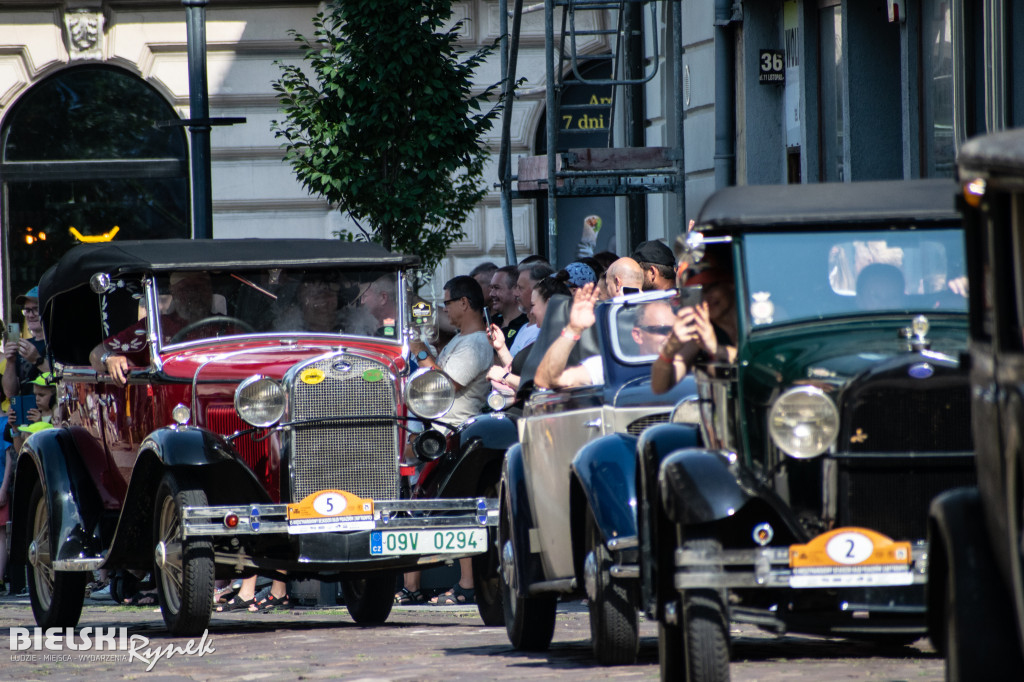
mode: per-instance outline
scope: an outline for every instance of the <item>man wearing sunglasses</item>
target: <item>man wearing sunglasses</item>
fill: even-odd
[[[25,319],[25,325],[32,338],[9,338],[3,350],[7,361],[2,378],[3,391],[7,397],[23,394],[32,394],[31,381],[43,373],[51,370],[45,355],[46,347],[41,319],[38,287],[33,287],[28,293],[16,297],[15,302],[21,309]]]
[[[578,365],[566,368],[569,354],[582,332],[594,324],[596,320],[593,310],[598,298],[598,291],[592,283],[576,290],[569,318],[569,323],[545,353],[535,373],[534,382],[540,388],[555,389],[604,384],[604,370],[602,357],[598,355],[587,357]],[[632,337],[639,347],[638,355],[656,355],[671,330],[676,317],[668,301],[654,301],[640,307],[632,331]]]

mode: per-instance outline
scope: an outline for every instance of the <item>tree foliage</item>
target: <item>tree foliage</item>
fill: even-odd
[[[493,44],[468,54],[457,48],[461,21],[445,29],[452,16],[452,0],[335,0],[314,19],[312,40],[293,30],[289,33],[303,46],[304,64],[280,66],[283,76],[273,83],[286,120],[273,122],[272,128],[286,149],[286,157],[303,186],[311,193],[321,195],[350,215],[363,234],[354,236],[382,243],[388,249],[420,255],[429,272],[440,262],[451,244],[464,236],[463,223],[487,190],[482,175],[489,152],[482,138],[497,117],[498,107],[488,103],[497,86],[472,94],[473,74],[494,49]]]

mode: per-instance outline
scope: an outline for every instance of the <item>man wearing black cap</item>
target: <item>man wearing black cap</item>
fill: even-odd
[[[675,259],[671,250],[668,246],[657,240],[649,240],[641,243],[632,254],[632,258],[638,262],[644,271],[644,290],[667,290],[675,287]]]
[[[9,339],[4,348],[4,353],[7,361],[2,378],[3,393],[9,398],[22,393],[27,395],[32,392],[30,382],[42,373],[51,371],[45,356],[45,342],[40,311],[38,287],[33,287],[28,293],[16,297],[15,302],[21,309],[25,319],[25,325],[32,338]]]

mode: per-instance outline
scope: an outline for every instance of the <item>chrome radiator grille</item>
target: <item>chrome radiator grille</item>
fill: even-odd
[[[298,501],[310,494],[325,489],[340,489],[362,497],[383,500],[397,499],[399,494],[399,476],[397,451],[398,427],[393,419],[378,421],[337,424],[326,422],[296,428],[292,434],[290,450],[291,484],[292,501]],[[309,384],[297,379],[290,388],[291,419],[296,420],[336,417],[391,416],[396,415],[395,392],[386,366],[375,361],[352,355],[339,355],[308,366],[323,371],[325,378],[318,383]],[[370,370],[381,372],[384,379],[369,382],[363,375]]]

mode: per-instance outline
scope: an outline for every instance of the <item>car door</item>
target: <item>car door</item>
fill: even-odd
[[[560,391],[540,393],[531,398],[524,411],[522,446],[532,514],[537,526],[537,546],[531,545],[535,551],[539,549],[546,579],[571,578],[574,574],[570,528],[569,489],[570,465],[577,451],[585,444],[603,434],[602,416],[604,401],[604,387],[590,386]]]

